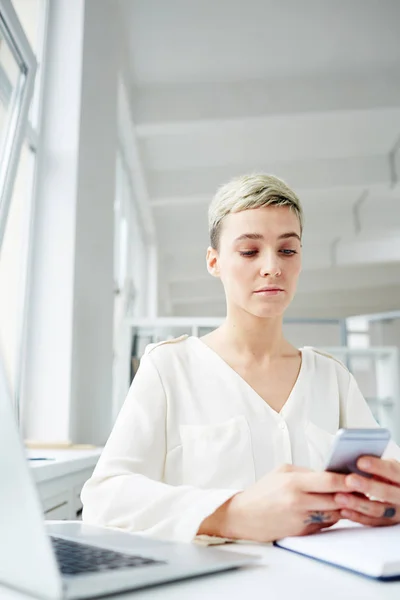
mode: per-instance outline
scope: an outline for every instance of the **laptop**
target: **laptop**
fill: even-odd
[[[200,546],[193,543],[178,543],[154,540],[143,535],[136,535],[126,532],[87,525],[80,522],[44,522],[42,509],[17,425],[3,369],[0,361],[0,584],[20,590],[43,599],[58,600],[95,597],[236,568],[251,563],[257,557]]]

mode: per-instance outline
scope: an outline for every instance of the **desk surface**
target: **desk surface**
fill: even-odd
[[[29,464],[32,469],[34,478],[37,483],[58,477],[89,468],[94,467],[102,451],[101,447],[88,450],[76,449],[50,450],[52,449],[38,450],[26,450],[27,457],[36,460],[30,460]],[[37,460],[42,457],[45,460]]]
[[[126,600],[201,600],[228,598],[232,600],[354,600],[400,600],[400,582],[381,582],[369,579],[292,553],[269,545],[245,544],[225,545],[223,549],[228,552],[237,551],[261,555],[263,559],[257,564],[234,571],[206,576],[191,580],[178,582],[129,593],[111,596],[107,598]],[[0,587],[0,600],[28,600],[28,596]]]

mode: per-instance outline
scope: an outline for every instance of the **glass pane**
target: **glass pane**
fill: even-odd
[[[27,38],[34,53],[37,55],[38,51],[38,44],[40,44],[40,36],[41,18],[45,8],[45,0],[12,0],[12,4]]]
[[[22,140],[18,130],[19,124],[25,122],[27,111],[27,101],[31,93],[31,89],[28,82],[31,77],[28,72],[34,73],[34,65],[29,63],[29,49],[25,48],[23,39],[16,39],[9,37],[9,31],[13,31],[12,16],[8,15],[10,24],[7,20],[7,13],[2,12],[0,23],[0,119],[1,126],[0,135],[0,248],[1,246],[5,223],[7,219],[7,213],[15,171],[15,164],[18,159]],[[25,53],[28,58],[28,64],[22,57]]]
[[[368,333],[349,333],[347,337],[348,345],[349,348],[362,349],[369,348],[370,344],[370,337]]]
[[[6,41],[0,31],[0,56],[2,68],[10,86],[10,91],[15,88],[18,78],[20,70],[19,66],[15,59]]]
[[[0,98],[0,142],[1,140],[1,132],[3,131],[3,127],[5,126],[6,113],[6,109],[5,106],[2,101],[1,96]]]
[[[0,32],[0,143],[4,138],[6,125],[9,118],[13,93],[17,86],[20,73],[20,69],[18,64],[12,54],[6,41],[2,36],[1,30]]]
[[[18,373],[21,332],[23,317],[23,308],[24,292],[23,285],[26,272],[26,267],[28,243],[28,235],[35,155],[25,143],[21,153],[2,246],[0,252],[0,350],[4,360],[6,372],[13,394],[15,396]]]
[[[366,317],[362,316],[354,316],[356,317],[351,317],[347,318],[347,327],[348,331],[353,332],[368,332],[369,330],[369,321]]]

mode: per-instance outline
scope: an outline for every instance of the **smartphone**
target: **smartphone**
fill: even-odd
[[[382,428],[374,428],[372,429],[340,429],[336,434],[333,444],[330,457],[325,470],[339,473],[348,474],[353,472],[367,477],[371,477],[371,475],[359,470],[356,465],[357,461],[360,457],[365,455],[381,457],[387,446],[390,440],[391,435],[388,429]]]

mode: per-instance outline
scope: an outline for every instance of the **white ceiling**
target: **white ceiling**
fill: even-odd
[[[260,170],[281,176],[299,194],[305,209],[304,267],[298,294],[288,314],[300,317],[336,317],[400,309],[400,2],[396,0],[170,0],[120,0],[127,34],[132,82],[130,98],[135,126],[134,134],[141,163],[141,194],[145,193],[153,215],[159,251],[160,315],[221,316],[224,310],[222,287],[206,273],[204,256],[208,244],[206,208],[217,187],[234,175]]]

